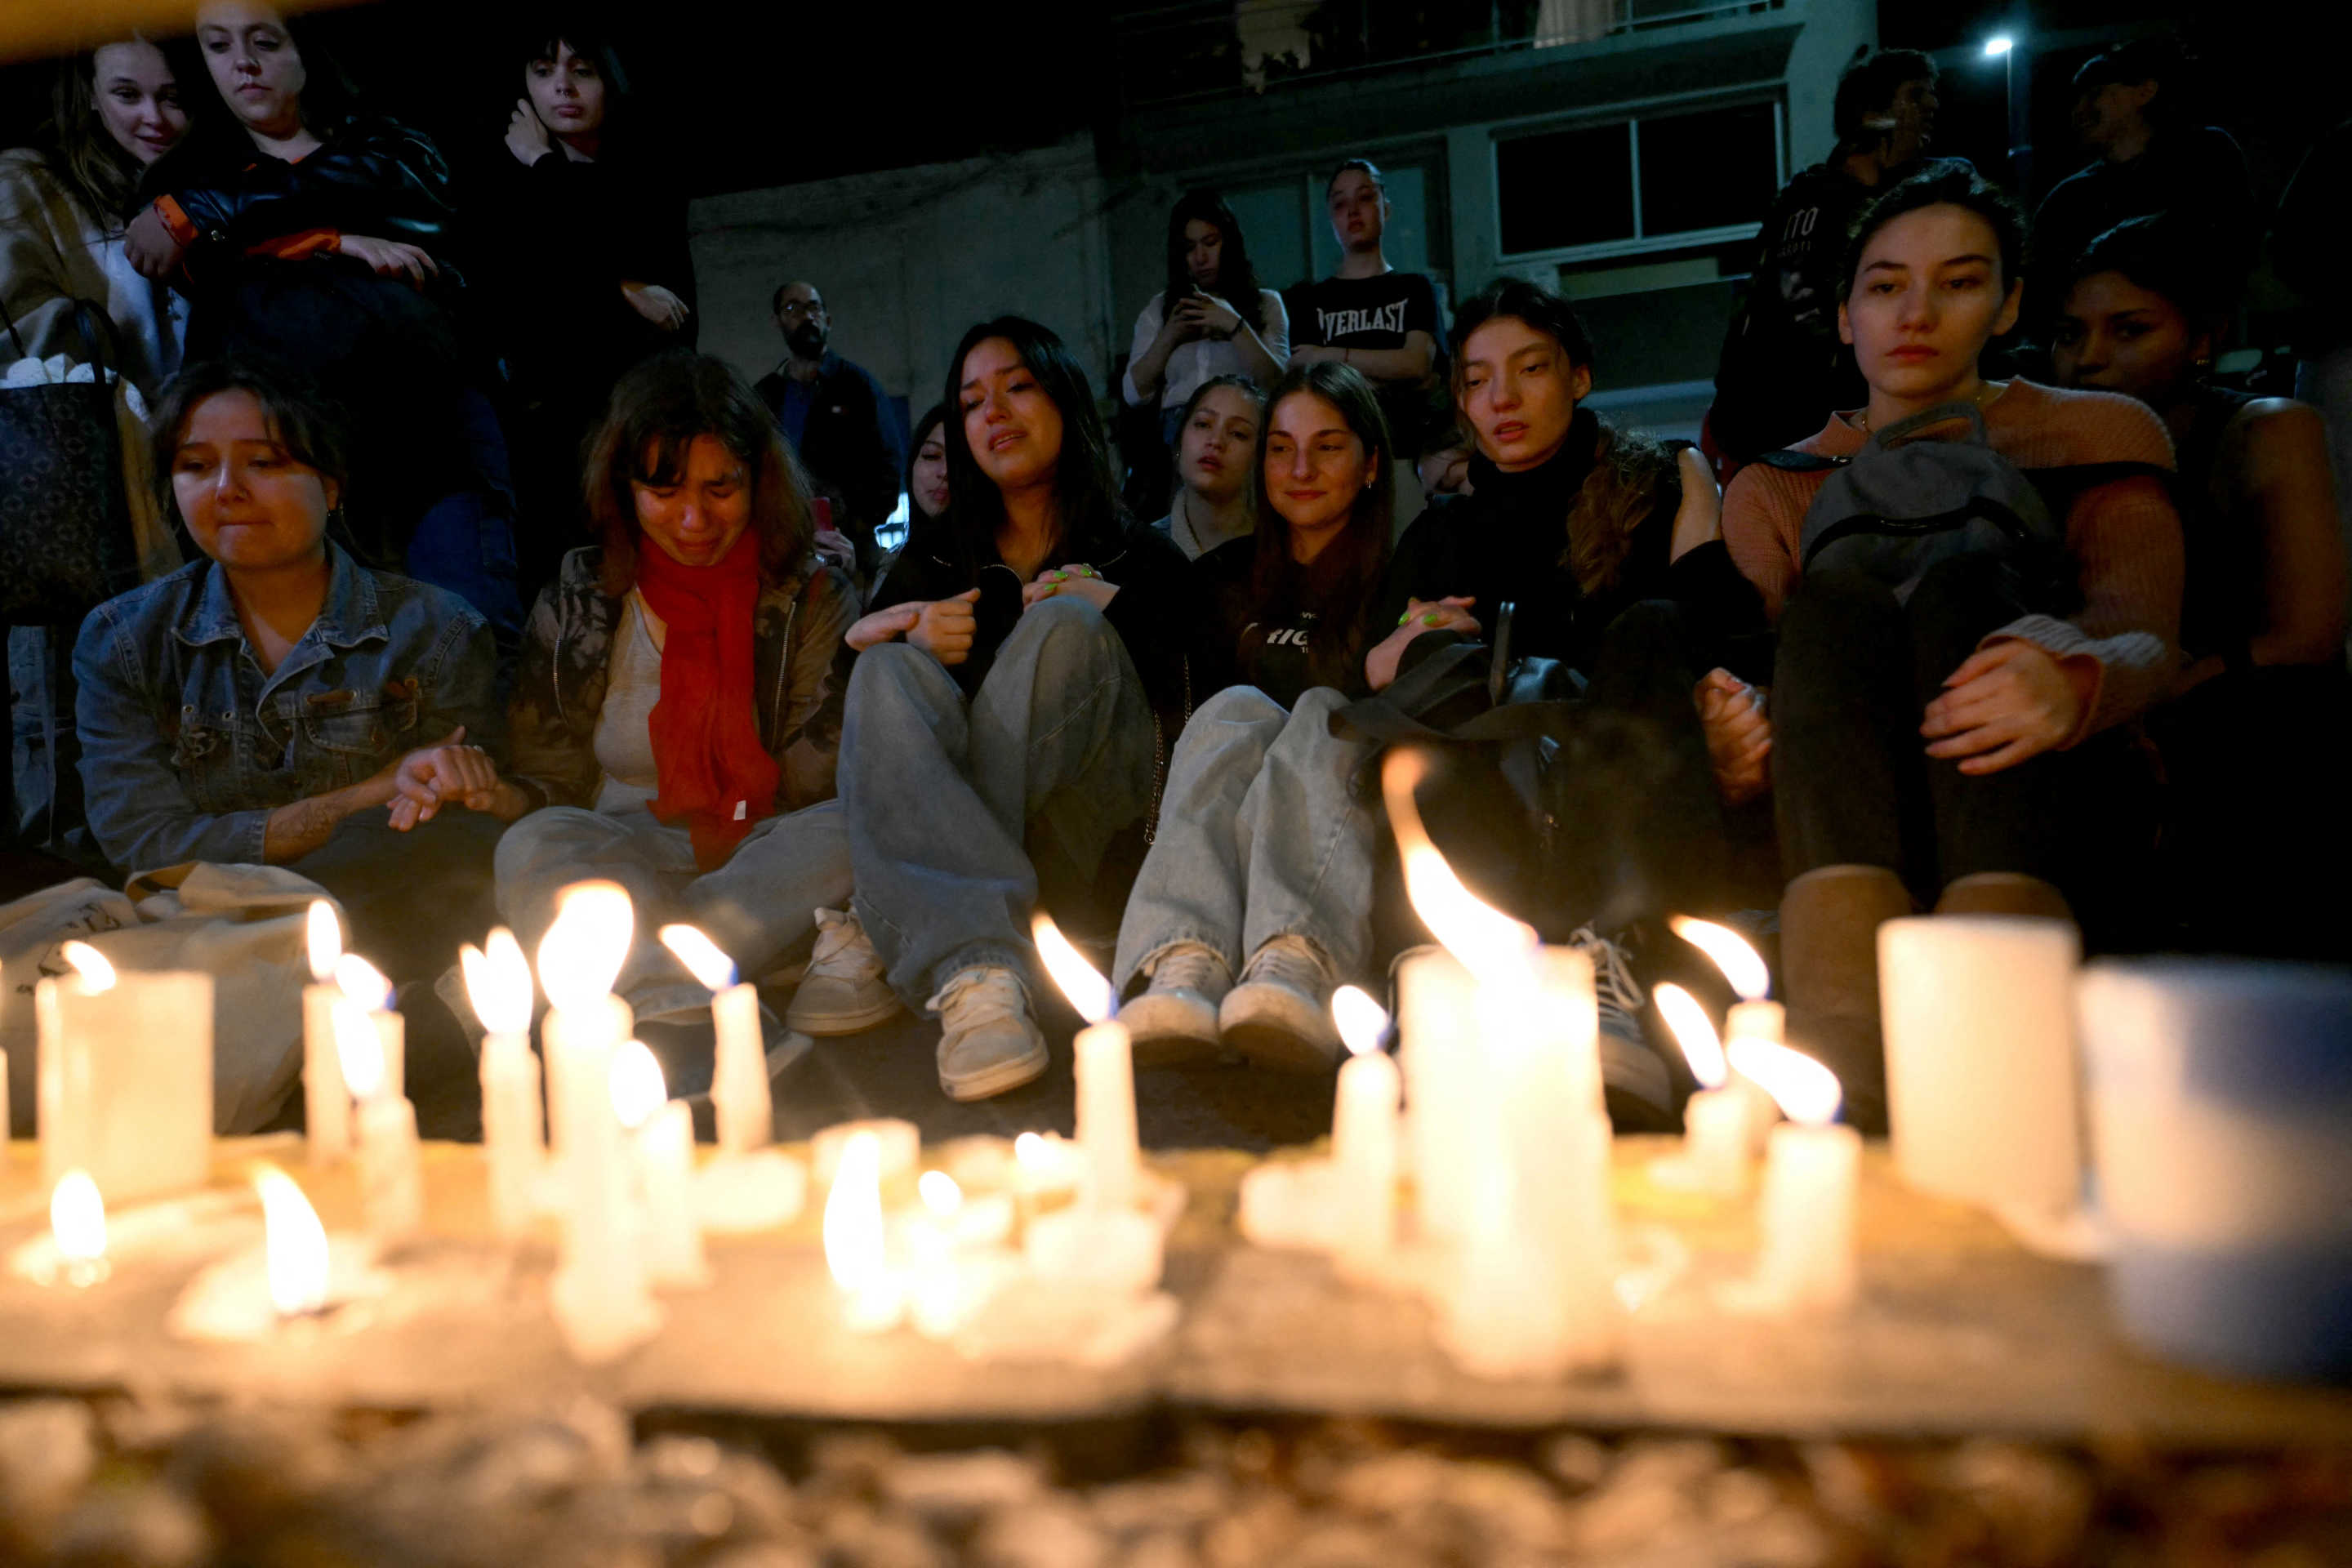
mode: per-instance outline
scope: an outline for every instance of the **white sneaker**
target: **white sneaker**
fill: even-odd
[[[819,930],[812,956],[786,1012],[787,1027],[813,1037],[854,1034],[887,1020],[900,1011],[900,1002],[884,981],[884,965],[854,913],[823,909],[814,911]]]
[[[1219,1004],[1232,987],[1232,975],[1224,958],[1202,943],[1182,942],[1159,954],[1149,968],[1150,987],[1120,1006],[1118,1019],[1129,1028],[1139,1063],[1160,1064],[1213,1057],[1220,1033]]]
[[[1565,945],[1587,952],[1593,963],[1598,1019],[1598,1047],[1604,1088],[1612,1121],[1624,1131],[1666,1131],[1673,1126],[1672,1077],[1665,1062],[1648,1041],[1639,1018],[1648,998],[1633,975],[1624,946],[1585,925],[1570,935]]]
[[[1009,969],[991,966],[963,970],[953,976],[925,1005],[939,1012],[944,1028],[937,1057],[941,1088],[950,1098],[961,1101],[979,1100],[1024,1085],[1044,1075],[1049,1061],[1045,1037],[1030,1015],[1028,995],[1021,979]]]
[[[1328,1000],[1336,980],[1328,959],[1313,943],[1294,934],[1272,938],[1249,958],[1239,984],[1223,998],[1218,1016],[1224,1042],[1258,1065],[1287,1071],[1328,1072],[1335,1067],[1343,1047],[1328,1012]]]

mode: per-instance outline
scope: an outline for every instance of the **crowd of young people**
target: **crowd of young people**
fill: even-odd
[[[439,151],[361,105],[298,28],[255,0],[210,0],[194,42],[221,108],[195,135],[170,52],[130,42],[89,56],[59,95],[59,151],[5,165],[52,211],[55,289],[102,300],[142,353],[157,497],[195,558],[88,615],[71,661],[90,829],[121,872],[197,858],[288,865],[329,889],[417,1007],[473,1026],[449,973],[456,945],[499,919],[534,943],[569,882],[606,877],[631,889],[641,933],[615,982],[682,1092],[709,1084],[708,993],[650,933],[690,919],[778,998],[773,1059],[912,1011],[938,1015],[941,1090],[971,1100],[1032,1082],[1048,1065],[1028,916],[1042,906],[1106,956],[1140,1053],[1327,1072],[1340,1053],[1328,1003],[1418,938],[1369,780],[1385,746],[1422,742],[1447,761],[1423,804],[1433,834],[1479,891],[1594,962],[1610,1107],[1624,1125],[1671,1126],[1683,1080],[1645,1023],[1647,981],[1675,963],[1666,917],[1778,907],[1778,955],[1795,1037],[1837,1068],[1857,1121],[1883,1119],[1874,931],[1916,909],[2078,919],[2095,945],[2171,941],[2340,955],[2341,915],[2267,896],[2266,861],[2341,866],[2317,750],[2345,710],[2343,557],[2325,434],[2310,409],[2211,384],[2235,282],[2159,216],[2122,220],[2042,271],[2016,205],[1958,161],[1925,159],[1935,100],[1916,58],[1883,57],[1849,74],[1834,163],[1804,177],[1726,357],[1741,388],[1781,365],[1794,401],[1752,419],[1728,489],[1699,449],[1614,426],[1586,405],[1606,358],[1558,293],[1507,277],[1445,312],[1433,283],[1386,265],[1381,173],[1351,158],[1328,182],[1339,272],[1282,295],[1260,286],[1231,207],[1196,192],[1170,215],[1167,287],[1142,311],[1118,391],[1169,453],[1167,515],[1145,523],[1121,499],[1129,469],[1086,370],[1050,329],[1010,314],[967,331],[904,455],[907,538],[828,552],[804,460],[809,376],[753,385],[691,344],[695,299],[677,213],[656,202],[541,277],[482,269],[505,338],[486,356],[443,249],[461,233]],[[593,35],[534,36],[495,174],[503,221],[635,197],[617,68]],[[2046,383],[1993,363],[2039,290],[2052,328]],[[1454,440],[1453,494],[1422,500],[1415,460]],[[1968,504],[1917,527],[1902,504],[1957,487]],[[823,331],[801,331],[792,363],[828,374]],[[779,290],[802,330],[824,311],[812,286]],[[1535,697],[1518,728],[1494,723],[1503,692]],[[1743,841],[1780,862],[1759,896]]]

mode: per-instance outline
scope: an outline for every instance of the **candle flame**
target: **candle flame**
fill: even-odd
[[[115,966],[103,954],[88,943],[71,939],[61,945],[60,955],[79,974],[86,992],[95,994],[111,989],[118,983]]]
[[[50,1215],[54,1242],[58,1255],[70,1262],[93,1262],[105,1255],[107,1241],[106,1215],[102,1198],[92,1178],[82,1169],[68,1170],[59,1178],[52,1194]]]
[[[1836,1117],[1842,1101],[1842,1089],[1833,1072],[1813,1058],[1781,1045],[1743,1036],[1731,1043],[1727,1054],[1730,1068],[1759,1083],[1774,1099],[1789,1120],[1808,1126],[1826,1126]]]
[[[1719,923],[1677,915],[1668,921],[1676,936],[1705,952],[1719,968],[1744,1002],[1765,999],[1769,990],[1769,975],[1765,963],[1756,949],[1734,930]]]
[[[635,931],[634,910],[625,889],[612,881],[595,880],[572,884],[558,894],[557,915],[539,946],[540,980],[553,1006],[569,1009],[591,1006],[610,993],[628,953]]]
[[[953,1215],[961,1205],[962,1198],[961,1188],[951,1176],[943,1171],[933,1170],[923,1173],[918,1183],[919,1194],[926,1207],[936,1216],[945,1218]]]
[[[502,926],[492,929],[487,940],[487,952],[465,943],[460,950],[460,961],[468,998],[476,1016],[489,1032],[507,1035],[525,1035],[529,1030],[532,1007],[532,981],[530,967],[512,931]]]
[[[307,942],[309,963],[313,983],[327,984],[335,975],[337,963],[342,951],[340,923],[333,905],[325,900],[314,900],[309,907],[307,921]]]
[[[1413,793],[1428,769],[1425,760],[1415,752],[1401,749],[1391,752],[1382,765],[1382,788],[1404,872],[1408,895],[1416,913],[1440,942],[1480,981],[1528,984],[1537,936],[1532,928],[1484,903],[1469,891],[1429,838],[1417,808]]]
[[[1056,984],[1073,1006],[1089,1025],[1101,1023],[1114,1016],[1114,997],[1108,982],[1060,931],[1050,917],[1041,911],[1033,919],[1033,933],[1041,960]]]
[[[1334,993],[1330,1004],[1334,1023],[1350,1055],[1364,1055],[1380,1051],[1390,1020],[1386,1010],[1361,988],[1349,984],[1339,987]]]
[[[1677,1040],[1695,1077],[1705,1089],[1718,1089],[1727,1080],[1727,1058],[1716,1029],[1702,1005],[1686,991],[1673,983],[1660,983],[1652,992],[1659,1011]]]
[[[326,1304],[329,1272],[329,1251],[326,1235],[317,1214],[298,1184],[278,1168],[263,1163],[256,1168],[252,1179],[264,1209],[267,1276],[272,1304],[279,1314],[289,1316],[317,1311]]]
[[[859,1131],[847,1138],[829,1192],[823,1220],[823,1244],[829,1271],[839,1288],[853,1294],[873,1289],[882,1281],[886,1268],[884,1227],[879,1183],[880,1140],[870,1131]]]
[[[609,1087],[614,1110],[624,1127],[635,1130],[647,1121],[667,1100],[666,1080],[658,1059],[642,1041],[633,1039],[625,1043],[615,1055],[610,1073]]]
[[[730,957],[696,926],[687,923],[670,923],[659,928],[658,938],[688,971],[694,974],[698,983],[715,993],[736,984],[739,971]]]
[[[1035,1131],[1024,1131],[1015,1137],[1013,1148],[1015,1162],[1024,1167],[1034,1169],[1043,1164],[1047,1157],[1047,1148],[1045,1138]]]
[[[386,977],[369,962],[355,953],[345,952],[337,959],[334,967],[335,981],[348,1000],[368,1011],[382,1011],[390,1006],[393,997],[393,986]]]
[[[384,1053],[375,1023],[364,1005],[347,995],[331,1007],[338,1058],[344,1083],[353,1097],[362,1101],[373,1098],[383,1089],[385,1073]]]

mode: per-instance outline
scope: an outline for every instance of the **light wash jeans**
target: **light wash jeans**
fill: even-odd
[[[1162,799],[1158,832],[1129,898],[1120,929],[1114,982],[1122,991],[1154,959],[1177,942],[1198,942],[1217,952],[1236,975],[1259,947],[1275,937],[1297,934],[1320,947],[1342,979],[1360,975],[1370,951],[1375,826],[1369,809],[1355,798],[1352,781],[1368,746],[1331,736],[1328,720],[1348,699],[1332,688],[1309,689],[1289,712],[1255,688],[1235,687],[1216,693],[1195,712],[1175,747]]]
[[[1027,846],[1045,837],[1082,877],[1093,877],[1113,836],[1140,818],[1149,805],[1157,743],[1145,689],[1118,633],[1084,600],[1055,596],[1026,610],[969,702],[950,671],[925,651],[900,642],[878,644],[858,655],[848,692],[836,778],[847,818],[857,913],[899,996],[916,1010],[953,973],[984,964],[1029,973],[1029,919],[1038,883]]]
[[[662,1022],[707,1018],[710,994],[657,940],[658,928],[672,921],[692,922],[734,960],[743,979],[756,981],[812,937],[815,908],[843,906],[852,886],[844,811],[835,800],[756,824],[723,867],[699,873],[687,828],[666,826],[643,809],[608,815],[567,805],[544,808],[520,818],[500,838],[495,854],[498,910],[535,963],[539,942],[554,918],[556,894],[573,882],[598,878],[626,888],[635,910],[635,939],[614,989],[642,1018]]]

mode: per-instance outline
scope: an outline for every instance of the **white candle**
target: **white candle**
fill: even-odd
[[[384,1083],[384,1059],[373,1021],[362,1005],[346,998],[335,1004],[334,1018],[342,1077],[358,1099],[357,1160],[363,1220],[370,1237],[380,1248],[394,1247],[415,1235],[423,1221],[421,1153],[414,1106]]]
[[[875,1142],[878,1186],[896,1186],[914,1179],[920,1150],[920,1132],[913,1122],[895,1118],[873,1118],[837,1123],[819,1131],[811,1142],[812,1175],[821,1186],[834,1183],[842,1157],[852,1140],[862,1134],[870,1134]]]
[[[1717,923],[1676,915],[1669,922],[1674,932],[1706,953],[1717,964],[1741,999],[1727,1010],[1722,1038],[1727,1041],[1754,1038],[1776,1046],[1785,1044],[1785,1011],[1780,1005],[1766,999],[1770,976],[1762,957],[1737,931]],[[1768,1132],[1780,1117],[1770,1096],[1746,1076],[1731,1071],[1723,1082],[1697,1073],[1706,1088],[1726,1089],[1738,1104],[1746,1150],[1749,1157],[1762,1152]],[[1686,1125],[1700,1118],[1717,1125],[1731,1123],[1734,1114],[1712,1102],[1696,1112],[1685,1110]],[[1710,1159],[1719,1157],[1711,1145]]]
[[[1073,1041],[1076,1142],[1089,1162],[1087,1196],[1096,1205],[1117,1209],[1134,1205],[1141,1174],[1134,1090],[1131,1041],[1127,1028],[1114,1018],[1114,998],[1108,983],[1067,941],[1042,911],[1033,919],[1033,933],[1042,963],[1076,1011],[1089,1023]]]
[[[460,948],[461,967],[472,1008],[488,1031],[482,1041],[479,1063],[484,1154],[493,1226],[499,1235],[512,1238],[523,1233],[535,1218],[545,1163],[541,1068],[531,1049],[528,1033],[532,1007],[532,984],[528,965],[511,931],[501,926],[489,932],[486,952],[467,944]]]
[[[344,994],[333,981],[342,947],[335,908],[323,899],[312,901],[308,913],[308,958],[313,982],[302,991],[306,1133],[310,1162],[316,1167],[333,1163],[348,1156],[352,1146],[351,1095],[341,1075],[332,1008]]]
[[[62,946],[75,975],[42,978],[37,984],[38,1122],[44,1184],[51,1188],[68,1169],[81,1168],[118,1203],[203,1185],[210,1177],[213,1123],[213,983],[209,974],[180,972],[117,973],[103,955],[85,943],[72,940]]]
[[[642,1254],[650,1280],[659,1286],[693,1287],[709,1283],[700,1228],[693,1200],[693,1132],[690,1109],[685,1102],[668,1100],[659,1063],[641,1042],[631,1041],[617,1057],[611,1080],[614,1110],[633,1146]]]
[[[1024,1254],[1033,1271],[1049,1279],[1139,1297],[1157,1289],[1162,1270],[1162,1236],[1157,1222],[1136,1210],[1079,1206],[1033,1219],[1024,1234]]]
[[[281,1319],[319,1312],[327,1304],[331,1268],[331,1254],[326,1232],[308,1199],[292,1177],[264,1163],[256,1168],[251,1180],[264,1209],[266,1280],[272,1308]]]
[[[1476,1080],[1479,1077],[1475,983],[1462,963],[1444,949],[1427,949],[1408,957],[1399,968],[1400,1056],[1410,1105],[1405,1129],[1414,1191],[1416,1222],[1424,1237],[1459,1237],[1475,1205],[1477,1157]]]
[[[1684,1106],[1685,1137],[1679,1158],[1652,1166],[1661,1181],[1721,1195],[1737,1195],[1746,1190],[1750,1147],[1746,1098],[1728,1087],[1730,1077],[1722,1046],[1699,1001],[1677,984],[1663,982],[1654,988],[1654,999],[1701,1087]]]
[[[1778,1311],[1839,1310],[1850,1304],[1857,1289],[1856,1207],[1861,1142],[1855,1129],[1832,1124],[1841,1096],[1836,1079],[1825,1067],[1799,1052],[1745,1038],[1732,1046],[1732,1064],[1770,1091],[1791,1120],[1770,1131],[1759,1217],[1759,1247],[1754,1286],[1764,1305]]]
[[[345,952],[335,962],[336,981],[345,998],[365,1009],[378,1037],[383,1064],[381,1093],[395,1098],[404,1096],[404,1017],[393,1008],[394,986],[373,965],[356,954]]]
[[[730,1153],[745,1153],[767,1145],[773,1137],[773,1106],[757,993],[752,984],[737,982],[737,966],[695,926],[671,923],[661,928],[660,939],[698,981],[713,992],[712,1009],[715,1036],[714,1072],[711,1091],[719,1149]]]
[[[1342,1271],[1356,1272],[1377,1267],[1393,1247],[1399,1152],[1399,1103],[1402,1082],[1397,1063],[1382,1049],[1388,1021],[1385,1012],[1364,991],[1351,985],[1339,987],[1331,1001],[1335,1022],[1350,1055],[1339,1070],[1336,1089],[1332,1146],[1341,1212],[1334,1237]]]
[[[96,1284],[108,1277],[106,1213],[100,1192],[87,1173],[79,1169],[68,1172],[55,1185],[50,1203],[51,1237],[63,1281],[77,1288]]]
[[[2076,1207],[2081,1185],[2080,1101],[2074,1031],[2074,983],[2079,958],[2079,933],[2071,922],[2017,917],[1938,916],[1887,921],[1878,935],[1892,1152],[1907,1184],[1935,1194],[1990,1205],[2058,1215]]]
[[[880,1194],[879,1141],[872,1131],[859,1131],[845,1140],[829,1192],[823,1222],[823,1243],[828,1268],[841,1291],[844,1323],[855,1333],[884,1332],[898,1325],[905,1310],[903,1282],[888,1268]]]

